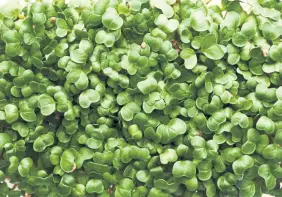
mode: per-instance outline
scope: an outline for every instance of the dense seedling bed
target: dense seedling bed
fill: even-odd
[[[99,0],[94,2],[74,0],[67,6],[63,0],[54,0],[52,6],[37,1],[20,10],[4,11],[0,19],[0,196],[18,197],[22,195],[36,197],[61,197],[65,196],[82,197],[175,197],[239,197],[259,197],[264,193],[282,196],[279,184],[282,174],[280,163],[282,159],[282,46],[281,42],[282,26],[281,14],[282,2],[274,0],[249,0],[244,3],[249,9],[244,11],[239,1],[223,0],[221,8],[217,6],[206,6],[201,0],[132,0],[123,2],[118,0]]]

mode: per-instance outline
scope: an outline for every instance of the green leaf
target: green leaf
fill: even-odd
[[[75,83],[74,84],[79,90],[83,90],[87,88],[89,83],[88,77],[87,76],[83,71],[76,69],[72,69],[67,75],[67,81],[71,83]]]
[[[278,63],[274,63],[270,64],[264,63],[266,64],[263,64],[262,70],[266,73],[270,73],[279,72],[280,64]]]
[[[240,55],[238,54],[231,54],[229,55],[227,60],[229,64],[233,65],[237,64],[240,59]]]
[[[183,183],[186,187],[187,190],[189,191],[193,191],[197,190],[199,184],[198,182],[198,178],[197,180],[196,176],[190,179],[186,179]]]
[[[144,95],[148,94],[153,91],[157,88],[157,83],[156,79],[152,77],[148,77],[146,80],[138,82],[137,85],[138,89],[144,94],[146,94]]]
[[[242,146],[242,152],[245,154],[251,154],[255,151],[256,147],[256,144],[250,141],[245,142]]]
[[[150,3],[152,7],[155,7],[161,10],[164,15],[168,18],[171,18],[173,16],[174,12],[173,8],[165,1],[161,0],[163,1],[155,0],[151,0]]]
[[[280,129],[276,132],[275,136],[274,141],[276,144],[282,144],[282,129]]]
[[[208,153],[206,149],[206,144],[205,140],[201,137],[200,136],[196,136],[191,139],[191,144],[194,148],[193,155],[194,158],[198,160],[202,160],[206,158],[208,155]]]
[[[76,184],[74,188],[72,190],[73,195],[76,196],[85,196],[86,191],[85,190],[85,186],[82,184]]]
[[[98,179],[92,179],[88,181],[86,185],[86,192],[91,194],[96,193],[100,194],[101,193],[104,191],[104,186],[102,181]]]
[[[10,124],[11,123],[15,122],[18,119],[19,115],[18,109],[17,106],[16,106],[12,104],[8,104],[4,107],[5,113],[6,122]]]
[[[248,168],[250,168],[254,165],[254,161],[253,158],[247,155],[244,155],[238,159],[237,160],[233,162],[232,166],[234,173],[238,175],[242,175]]]
[[[63,171],[69,173],[75,170],[76,167],[75,160],[77,156],[77,151],[74,149],[66,149],[61,156],[60,162],[60,166]]]
[[[30,175],[31,168],[33,165],[33,160],[31,158],[27,157],[27,158],[22,159],[18,167],[18,171],[21,176],[24,177],[28,177],[26,176]]]
[[[281,56],[282,52],[282,44],[279,43],[278,47],[277,45],[272,45],[269,50],[268,55],[272,60],[281,62],[282,60]]]
[[[38,106],[40,109],[42,115],[47,116],[51,115],[56,109],[56,105],[54,99],[50,96],[46,94],[41,94],[38,99]]]
[[[50,132],[46,134],[44,134],[42,135],[37,138],[36,139],[33,144],[33,149],[37,152],[42,152],[49,146],[53,145],[53,144],[55,140],[52,133]]]
[[[201,49],[204,51],[208,49],[212,46],[216,44],[217,43],[217,39],[215,34],[211,33],[210,33],[208,34],[207,34],[202,38],[201,43]]]
[[[273,133],[275,129],[275,125],[273,121],[266,116],[261,116],[257,122],[256,124],[256,128],[259,130],[265,131],[268,134]]]
[[[203,183],[206,189],[206,193],[207,197],[210,197],[215,196],[216,192],[216,185],[212,182],[214,181],[209,180],[204,182]]]
[[[244,114],[240,112],[237,112],[233,114],[231,119],[231,123],[235,124],[233,125],[237,125],[237,123],[240,127],[244,128],[247,128],[249,125],[249,121],[248,117]]]
[[[64,174],[61,179],[58,186],[56,191],[60,194],[59,195],[67,196],[71,194],[71,191],[75,184],[75,179],[73,175],[68,174]],[[57,193],[56,195],[58,195]]]
[[[282,101],[278,100],[280,101],[275,102],[272,108],[275,115],[276,114],[277,116],[281,116],[282,115],[281,111],[282,107]]]
[[[196,66],[197,62],[197,57],[193,49],[187,48],[185,49],[183,49],[180,54],[180,56],[183,60],[184,58],[184,64],[187,69],[192,69]]]
[[[40,2],[38,2],[31,4],[31,8],[30,6],[31,12],[32,14],[45,12],[45,5],[44,4]]]
[[[43,25],[46,21],[46,15],[43,13],[34,13],[33,16],[32,20],[33,18],[33,23],[36,25]]]
[[[120,29],[123,24],[123,19],[118,15],[117,11],[113,8],[107,8],[106,12],[103,14],[102,18],[102,22],[105,27],[111,30],[116,30]]]
[[[32,80],[29,84],[30,87],[33,92],[42,93],[46,91],[46,85],[33,81]]]
[[[200,9],[197,10],[192,12],[191,16],[190,17],[190,23],[192,28],[196,31],[200,32],[207,31],[209,28],[209,21],[208,21],[205,13],[204,10]]]
[[[178,161],[174,163],[172,171],[173,176],[177,178],[181,177],[185,177],[189,179],[190,178],[194,177],[196,173],[196,168],[194,164],[190,161]]]
[[[140,106],[133,102],[131,102],[125,105],[121,108],[120,113],[122,117],[125,121],[129,121],[133,119],[134,114],[140,112],[141,108],[140,110]]]
[[[79,103],[82,108],[89,108],[92,103],[97,103],[100,99],[100,95],[97,91],[92,89],[88,89],[88,90],[82,92],[79,96]]]
[[[97,149],[101,147],[102,143],[102,141],[101,140],[97,140],[93,138],[89,138],[89,140],[88,138],[85,144],[90,148],[93,149]]]
[[[231,11],[229,13],[228,11],[224,19],[220,25],[220,26],[222,30],[225,26],[226,27],[230,30],[237,30],[235,29],[239,26],[240,20],[240,16],[237,12]]]
[[[276,144],[271,144],[269,145],[268,145],[264,148],[262,152],[262,156],[267,159],[275,159],[277,157],[277,153],[279,149]]]
[[[149,172],[144,170],[140,170],[136,173],[136,177],[140,182],[144,182],[144,183],[149,180]]]
[[[256,18],[253,16],[248,17],[247,19],[242,26],[241,31],[248,39],[248,40],[252,39],[255,35],[257,30]]]
[[[9,43],[17,43],[21,42],[21,37],[20,33],[14,30],[8,30],[4,32],[2,36],[3,40],[6,44]]]
[[[167,125],[164,125],[162,124],[158,126],[157,131],[156,133],[161,136],[161,143],[167,144],[165,143],[167,143],[179,135],[185,134],[187,127],[184,121],[178,118],[173,118],[175,119],[171,119]]]
[[[254,7],[254,13],[257,15],[261,15],[268,18],[275,20],[278,20],[280,18],[280,14],[279,11],[272,8],[272,9],[266,7],[262,7],[257,0],[251,0],[249,5]]]
[[[77,50],[74,50],[70,52],[70,56],[71,60],[77,63],[81,63],[81,64],[86,62],[88,57],[87,53],[86,53],[83,51],[79,49],[75,49]]]
[[[95,2],[94,7],[93,5],[93,10],[95,14],[100,15],[102,15],[106,10],[108,6],[109,8],[110,0],[106,0],[104,1],[99,1]]]
[[[12,129],[16,131],[18,131],[19,135],[22,137],[27,137],[30,131],[30,130],[24,123],[20,122],[16,122],[12,124]]]
[[[224,55],[225,52],[222,47],[219,46],[216,42],[216,38],[215,34],[211,33],[205,35],[202,40],[201,43],[201,49],[204,54],[209,58],[213,60],[217,60],[221,59]]]
[[[0,151],[2,151],[2,150],[6,143],[7,144],[12,142],[12,137],[6,133],[0,133]]]
[[[255,186],[256,187],[254,182],[251,180],[249,180],[245,179],[247,180],[242,180],[240,184],[240,196],[254,196],[256,191],[255,188],[256,190]]]
[[[260,166],[258,170],[258,175],[262,177],[263,178],[264,178],[266,186],[268,190],[272,190],[275,186],[276,185],[276,181],[275,177],[271,174],[271,170],[269,166],[266,164],[264,164]]]
[[[238,32],[234,34],[232,38],[232,42],[235,46],[240,47],[242,47],[246,45],[248,41],[248,39],[242,32]]]
[[[210,179],[212,175],[212,163],[209,161],[201,161],[198,165],[198,170],[199,170],[198,174],[198,178],[202,181],[206,181]]]
[[[102,30],[101,30],[96,34],[95,38],[95,42],[98,44],[105,44],[105,46],[110,47],[112,47],[114,45],[115,41],[115,35],[112,33],[107,33],[106,31]]]
[[[130,156],[134,159],[143,160],[148,160],[150,157],[149,150],[145,148],[140,148],[136,146],[131,146],[129,152]]]
[[[94,49],[92,42],[88,40],[84,39],[85,40],[81,40],[79,44],[79,50],[83,51],[84,53],[91,54],[93,51],[93,47]]]
[[[269,40],[274,40],[278,38],[282,33],[282,28],[279,26],[274,25],[269,22],[265,22],[262,27],[262,32],[264,37]]]
[[[178,118],[173,118],[175,119],[171,119],[167,125],[171,131],[176,133],[176,134],[180,135],[185,133],[187,128],[186,124],[183,120]]]
[[[56,31],[56,35],[59,37],[65,37],[67,35],[68,31],[68,26],[65,20],[60,18],[57,18],[56,21],[57,28]]]
[[[128,128],[128,133],[131,135],[133,139],[137,140],[141,140],[143,136],[142,131],[139,130],[138,125],[134,124],[135,125],[130,125]]]
[[[33,109],[29,108],[28,103],[25,101],[23,101],[19,103],[20,113],[21,118],[26,121],[29,122],[34,122],[36,119],[36,114]]]
[[[155,24],[161,29],[165,32],[170,33],[174,32],[174,31],[178,28],[179,24],[178,20],[174,19],[168,19],[165,15],[161,14],[160,14],[155,21]]]
[[[20,42],[16,42],[18,43],[7,43],[5,49],[5,53],[10,57],[14,57],[18,56],[21,52],[22,51],[22,47]]]
[[[162,153],[160,155],[160,162],[163,164],[168,164],[169,162],[173,162],[177,161],[178,157],[175,150],[173,149],[168,149],[166,150]]]
[[[194,148],[198,149],[196,148],[204,148],[206,146],[206,142],[205,142],[204,138],[203,138],[200,136],[196,136],[192,138],[191,140],[191,144]]]
[[[280,87],[276,89],[276,97],[280,100],[282,100],[282,87]]]

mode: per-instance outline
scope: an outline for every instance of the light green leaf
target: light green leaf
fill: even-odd
[[[33,144],[33,149],[37,152],[42,152],[49,146],[53,145],[53,144],[55,140],[53,135],[54,134],[50,132],[46,134],[44,134],[42,135],[37,138],[36,139]]]
[[[101,193],[104,191],[104,186],[102,181],[98,179],[92,179],[88,181],[86,185],[86,192],[91,194],[96,193],[100,194]]]
[[[97,149],[101,147],[102,146],[102,142],[103,141],[99,140],[93,138],[89,138],[89,140],[88,138],[85,144],[90,148],[93,149]]]
[[[192,69],[196,66],[197,62],[197,57],[193,49],[189,48],[185,48],[187,49],[183,49],[180,54],[180,56],[183,60],[184,58],[184,63],[186,68],[188,69]]]
[[[5,145],[6,144],[11,143],[13,140],[11,136],[6,133],[0,133],[0,151],[2,151],[2,150]]]
[[[166,125],[162,124],[158,126],[157,131],[156,133],[160,135],[161,137],[161,143],[165,143],[164,144],[168,143],[173,139],[179,135],[184,134],[186,131],[187,127],[184,121],[178,118],[173,118],[175,119],[171,119],[169,123]]]
[[[164,14],[160,14],[156,20],[155,19],[155,24],[161,29],[165,32],[170,33],[174,32],[174,31],[178,28],[179,24],[178,20],[174,19],[168,19]]]
[[[220,25],[220,26],[222,30],[225,26],[226,27],[230,30],[235,30],[239,25],[240,20],[240,16],[237,12],[231,11],[229,13],[228,11],[224,19]]]
[[[12,124],[12,129],[16,131],[18,131],[19,135],[22,137],[27,137],[30,131],[30,130],[24,123],[20,122],[16,122]]]
[[[177,178],[179,177],[183,177],[190,178],[194,177],[196,173],[196,168],[193,162],[189,161],[178,161],[174,163],[172,171],[173,176]]]
[[[56,105],[54,99],[50,96],[46,94],[41,94],[38,99],[38,106],[40,109],[42,115],[47,116],[51,115],[56,109]]]
[[[276,89],[276,97],[280,100],[282,100],[282,87],[280,87]]]
[[[240,47],[242,47],[246,45],[248,41],[248,39],[243,33],[239,32],[238,32],[234,34],[232,38],[232,42],[235,46]]]
[[[72,149],[66,149],[61,156],[60,162],[60,166],[63,171],[69,173],[75,170],[76,167],[75,160],[77,156],[77,152],[76,150],[71,148]]]
[[[70,56],[71,60],[77,63],[84,63],[86,62],[88,57],[87,53],[86,53],[83,51],[79,49],[75,49],[77,50],[74,50],[70,52]]]
[[[175,150],[173,149],[168,149],[166,150],[162,153],[160,155],[160,162],[163,164],[168,164],[169,162],[173,162],[177,161],[178,157]]]
[[[144,95],[148,94],[153,91],[157,88],[157,83],[156,79],[152,77],[148,77],[146,80],[138,82],[137,85],[138,89],[144,94],[146,94]]]
[[[168,4],[166,0],[150,0],[150,3],[152,7],[155,7],[161,10],[164,15],[168,18],[170,18],[174,15],[174,11],[172,7]]]
[[[242,175],[248,168],[250,168],[254,165],[254,161],[252,157],[247,155],[243,155],[242,157],[233,162],[232,166],[234,173],[238,175]]]
[[[202,9],[198,9],[198,10],[192,12],[191,16],[190,17],[190,23],[192,28],[196,31],[200,32],[207,31],[209,28],[209,21],[208,21],[205,13]]]
[[[275,125],[273,121],[266,116],[261,116],[257,122],[256,124],[256,128],[259,130],[265,131],[268,134],[273,133],[275,129]]]
[[[115,41],[115,37],[113,33],[109,33],[105,32],[107,31],[101,30],[96,34],[95,38],[95,42],[98,44],[104,44],[106,45],[104,46],[111,47],[113,46]]]
[[[88,90],[82,92],[79,97],[79,103],[82,108],[89,108],[92,103],[97,103],[100,99],[100,95],[97,91],[92,89],[88,89]]]
[[[10,124],[11,123],[15,122],[18,119],[19,115],[18,109],[17,106],[16,106],[12,104],[7,104],[4,108],[5,112],[5,116],[6,122]]]
[[[260,175],[263,179],[264,178],[266,186],[268,190],[272,190],[275,186],[276,184],[276,180],[274,176],[272,175],[270,167],[266,164],[264,164],[259,167],[258,171],[259,177]]]
[[[18,171],[21,176],[24,177],[28,177],[26,176],[30,175],[31,168],[33,165],[33,160],[31,158],[27,157],[27,158],[22,159],[18,167]]]
[[[43,25],[46,21],[46,15],[43,13],[34,13],[33,16],[32,20],[33,18],[33,23],[37,25]]]
[[[68,30],[68,26],[65,20],[60,18],[57,18],[56,21],[57,28],[56,31],[56,35],[59,37],[65,37],[67,34]]]
[[[202,40],[201,43],[201,49],[204,54],[209,58],[213,60],[217,60],[221,59],[224,55],[225,52],[222,47],[219,46],[216,42],[216,38],[215,34],[211,33],[205,35]]]
[[[140,112],[141,108],[140,110],[140,106],[133,102],[131,102],[125,105],[121,108],[120,113],[122,117],[125,121],[129,121],[133,119],[134,114]]]
[[[255,184],[252,180],[249,180],[245,179],[247,180],[242,180],[240,184],[240,196],[243,196],[241,197],[246,196],[246,197],[249,196],[254,196],[256,191]]]
[[[110,9],[109,7],[103,15],[102,18],[102,22],[105,27],[111,30],[116,30],[120,29],[123,24],[123,19],[120,17],[115,9],[110,7]]]

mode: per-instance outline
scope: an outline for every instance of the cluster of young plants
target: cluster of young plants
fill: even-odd
[[[280,185],[282,178],[282,146],[282,44],[280,39],[282,34],[281,18],[282,2],[274,0],[248,0],[242,3],[236,0],[222,0],[222,7],[210,6],[199,0],[96,0],[87,5],[81,0],[73,0],[67,5],[64,0],[54,0],[52,6],[38,1],[20,10],[0,15],[0,196],[18,197],[22,195],[36,197],[88,197],[92,196],[103,197],[218,197],[259,197],[264,193],[282,196]]]

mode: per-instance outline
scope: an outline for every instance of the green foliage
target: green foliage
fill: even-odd
[[[205,5],[205,1],[177,0],[73,0],[67,5],[64,0],[53,0],[52,5],[39,0],[22,8],[10,9],[13,3],[0,13],[0,196],[77,197],[143,197],[204,196],[211,197],[240,196],[244,197],[261,196],[263,192],[282,197],[279,184],[282,179],[282,98],[282,33],[281,22],[282,2],[271,0],[254,0],[242,1],[222,0],[222,7]],[[19,184],[15,191],[6,184],[8,178],[12,184]]]

